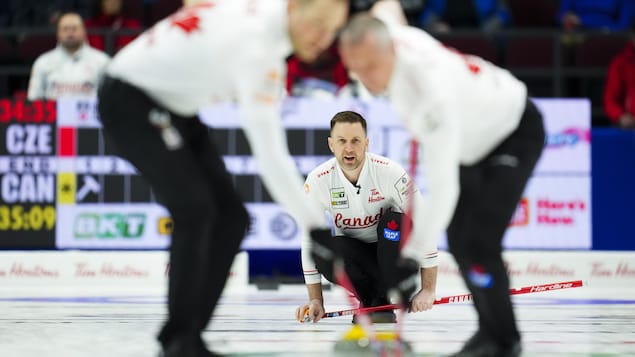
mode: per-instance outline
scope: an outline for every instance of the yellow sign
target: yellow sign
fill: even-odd
[[[76,177],[75,173],[65,173],[61,172],[57,174],[57,202],[60,204],[75,204],[76,182]]]
[[[159,219],[158,224],[158,233],[162,235],[168,235],[172,234],[173,228],[173,220],[169,217],[163,217]]]

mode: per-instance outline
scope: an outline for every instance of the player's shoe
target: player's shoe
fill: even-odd
[[[159,357],[212,357],[221,356],[208,350],[200,338],[177,338],[165,346],[163,350],[159,353]]]
[[[517,341],[510,346],[502,346],[478,332],[468,340],[462,349],[458,352],[449,356],[451,357],[520,357],[522,348],[520,341]]]

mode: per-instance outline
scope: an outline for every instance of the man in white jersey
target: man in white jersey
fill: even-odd
[[[447,228],[449,249],[455,258],[465,282],[472,294],[479,317],[479,330],[455,356],[518,356],[522,348],[508,291],[509,282],[501,254],[504,234],[544,145],[544,131],[541,114],[527,96],[526,86],[507,71],[477,57],[463,55],[445,47],[422,30],[382,21],[367,14],[361,14],[350,21],[340,36],[340,50],[345,64],[373,94],[385,94],[411,133],[423,146],[422,166],[426,176],[427,192],[422,202],[415,201],[413,220],[416,224],[412,236],[401,252],[404,257],[422,261],[426,239],[437,236]]]
[[[421,195],[403,168],[390,159],[367,152],[369,141],[366,132],[366,121],[360,114],[350,111],[336,113],[329,124],[331,129],[328,144],[335,157],[323,163],[310,172],[305,182],[305,191],[309,198],[330,214],[335,231],[334,244],[336,253],[343,258],[346,272],[355,290],[356,296],[363,308],[391,304],[387,297],[388,281],[394,273],[399,255],[402,213],[407,211],[407,199],[422,200]],[[336,282],[329,268],[324,266],[319,257],[314,261],[311,256],[311,241],[307,236],[302,243],[302,264],[310,302],[299,307],[296,311],[298,321],[303,322],[306,314],[314,323],[320,320],[325,311],[321,283],[321,272],[329,281]],[[425,242],[424,260],[421,265],[421,290],[413,297],[410,310],[416,312],[431,309],[435,299],[437,268],[437,239],[433,237]],[[372,314],[371,319],[376,322],[394,322],[394,313],[387,314]]]
[[[81,17],[75,13],[66,13],[59,18],[57,28],[57,38],[58,44],[56,48],[43,54],[37,58],[33,65],[29,82],[28,95],[29,100],[47,99],[54,100],[62,96],[79,96],[92,98],[96,96],[98,84],[110,59],[108,55],[88,45],[84,26]]]
[[[167,207],[174,221],[170,259],[168,303],[169,317],[158,337],[165,356],[211,356],[200,335],[207,324],[220,296],[232,262],[248,227],[249,216],[226,168],[197,113],[200,108],[216,101],[237,101],[242,115],[243,127],[265,184],[275,200],[284,205],[306,229],[324,227],[323,213],[305,199],[302,189],[302,178],[289,154],[279,112],[279,99],[284,90],[285,58],[293,52],[308,62],[331,44],[337,31],[346,20],[348,3],[344,0],[273,0],[262,2],[247,0],[203,1],[183,8],[145,32],[116,55],[99,90],[99,113],[107,137],[115,144],[121,156],[129,160],[149,182],[161,203]]]

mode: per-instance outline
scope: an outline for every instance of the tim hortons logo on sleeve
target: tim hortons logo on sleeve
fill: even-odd
[[[406,197],[417,191],[417,188],[413,181],[408,179],[408,175],[404,174],[395,182],[394,186],[400,198]]]

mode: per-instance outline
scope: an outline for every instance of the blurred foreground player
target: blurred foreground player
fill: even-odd
[[[218,2],[205,1],[186,7],[155,25],[126,47],[114,58],[99,92],[99,113],[107,137],[115,144],[120,155],[134,164],[151,185],[159,201],[167,207],[174,221],[170,259],[168,303],[169,317],[158,337],[165,356],[214,356],[207,349],[200,334],[208,323],[223,289],[230,267],[248,227],[249,217],[222,159],[197,114],[200,108],[215,101],[237,101],[242,112],[243,126],[265,183],[272,196],[294,214],[304,228],[324,226],[322,212],[303,197],[301,177],[289,155],[278,106],[279,98],[283,92],[285,58],[293,52],[308,62],[331,44],[338,29],[346,20],[348,4],[345,0],[273,0],[263,2],[234,0]]]
[[[335,157],[323,163],[310,172],[305,183],[306,195],[331,215],[336,236],[331,239],[337,255],[342,257],[346,271],[362,307],[371,307],[389,304],[387,280],[393,275],[399,256],[403,216],[409,199],[421,200],[421,193],[415,187],[411,179],[402,167],[390,159],[368,152],[367,121],[358,113],[350,111],[336,113],[329,124],[331,129],[327,144]],[[337,283],[323,260],[311,258],[311,242],[306,236],[302,243],[302,264],[310,302],[296,309],[296,318],[302,323],[306,312],[312,321],[317,322],[325,312],[321,281],[321,273],[329,281]],[[437,275],[437,237],[429,237],[425,246],[425,258],[420,268],[421,289],[412,299],[410,309],[414,312],[429,310],[434,304]],[[372,322],[395,322],[395,316],[392,311],[371,313]]]
[[[425,240],[447,230],[449,248],[472,295],[479,318],[479,330],[455,356],[518,356],[521,352],[521,343],[509,294],[509,281],[502,257],[502,239],[544,145],[544,129],[540,113],[528,98],[526,86],[507,71],[477,57],[459,54],[445,47],[422,30],[382,21],[367,14],[360,14],[350,21],[340,36],[340,51],[345,64],[373,94],[385,93],[407,128],[423,147],[422,165],[425,174],[427,191],[421,204],[415,200],[413,235],[402,251],[403,259],[414,259],[421,262]]]

